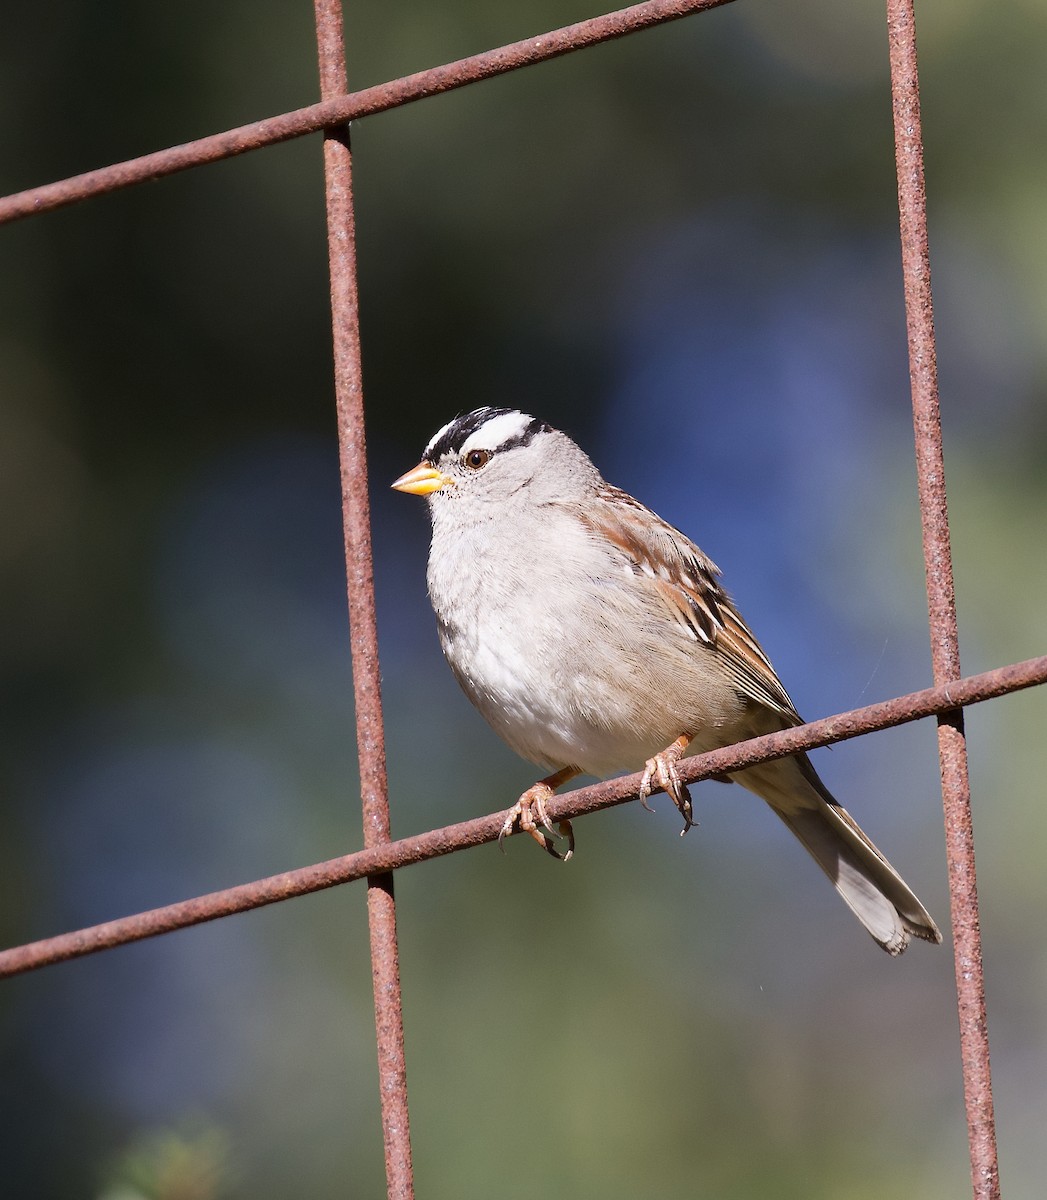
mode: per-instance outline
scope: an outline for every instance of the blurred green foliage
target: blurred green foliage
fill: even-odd
[[[454,412],[487,402],[518,404],[572,431],[612,477],[692,534],[721,565],[803,711],[815,716],[926,685],[929,675],[907,391],[883,7],[816,0],[742,0],[723,9],[360,122],[353,129],[364,348],[394,824],[404,834],[506,806],[533,777],[471,713],[440,660],[424,595],[425,514],[385,486]],[[13,944],[339,854],[360,844],[334,440],[320,141],[312,137],[0,229],[0,772],[0,936]],[[898,963],[879,953],[768,814],[738,789],[706,786],[697,798],[701,825],[681,842],[670,814],[619,810],[579,824],[579,856],[562,870],[520,840],[411,869],[397,878],[418,1192],[430,1198],[569,1196],[938,1200],[966,1189],[965,1143],[949,953],[917,945]],[[179,1171],[212,1181],[198,1196],[379,1196],[383,1187],[364,896],[350,887],[8,982],[0,991],[5,1196],[180,1195]],[[1047,254],[1043,4],[921,0],[918,10],[936,305],[964,665],[971,672],[1044,652]],[[12,12],[0,50],[0,189],[7,193],[312,102],[318,94],[310,6],[258,2],[89,5],[61,0]],[[1026,694],[969,713],[1004,1186],[1016,1198],[1043,1190],[1042,1089],[1047,1053],[1042,694]],[[819,757],[819,767],[944,925],[948,913],[931,724],[876,735]],[[351,80],[360,87],[596,14],[597,5],[355,2],[345,12]]]
[[[185,1122],[179,1129],[145,1134],[123,1152],[107,1173],[108,1177],[99,1194],[99,1200],[219,1200],[229,1193],[228,1139],[221,1131],[200,1122]]]

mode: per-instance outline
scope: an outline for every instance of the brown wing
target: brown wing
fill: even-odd
[[[718,652],[724,672],[741,694],[780,713],[790,725],[803,723],[764,652],[718,581],[719,569],[687,537],[623,491],[605,484],[597,494],[597,503],[578,513],[580,521],[620,550],[631,570],[657,592],[672,619],[694,640]]]

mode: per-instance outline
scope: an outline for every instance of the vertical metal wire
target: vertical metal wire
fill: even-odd
[[[926,216],[926,199],[913,0],[887,0],[888,24],[902,250],[919,495],[922,522],[934,682],[940,686],[961,677],[942,442]],[[962,710],[940,715],[938,729],[961,1049],[973,1189],[975,1200],[999,1200],[1000,1188],[989,1053],[968,769]]]
[[[353,673],[365,849],[391,841],[376,624],[364,425],[351,158],[348,128],[326,133],[324,151],[331,290],[336,400]],[[412,1200],[414,1194],[407,1098],[406,1074],[393,877],[391,873],[369,877],[367,894],[375,1004],[378,1064],[388,1197],[392,1200]],[[348,93],[341,0],[314,0],[322,100]]]

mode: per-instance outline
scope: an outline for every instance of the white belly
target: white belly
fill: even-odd
[[[724,743],[721,719],[703,720],[707,713],[728,714],[738,696],[718,695],[712,706],[694,690],[694,655],[707,652],[669,621],[655,599],[648,607],[635,599],[635,589],[618,589],[620,566],[609,567],[597,545],[582,545],[572,562],[556,561],[562,545],[547,528],[518,543],[512,569],[480,539],[458,530],[458,554],[430,555],[428,582],[444,654],[471,702],[516,753],[548,770],[571,766],[598,777],[642,768],[646,760],[686,733],[700,749]],[[603,594],[586,621],[580,621],[563,589],[549,588],[548,580],[574,571],[585,572]],[[632,632],[630,645],[622,645],[622,629]]]

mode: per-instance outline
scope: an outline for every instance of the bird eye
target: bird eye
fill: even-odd
[[[485,466],[490,460],[491,456],[490,451],[477,449],[470,452],[463,457],[463,464],[473,470],[478,470]]]

